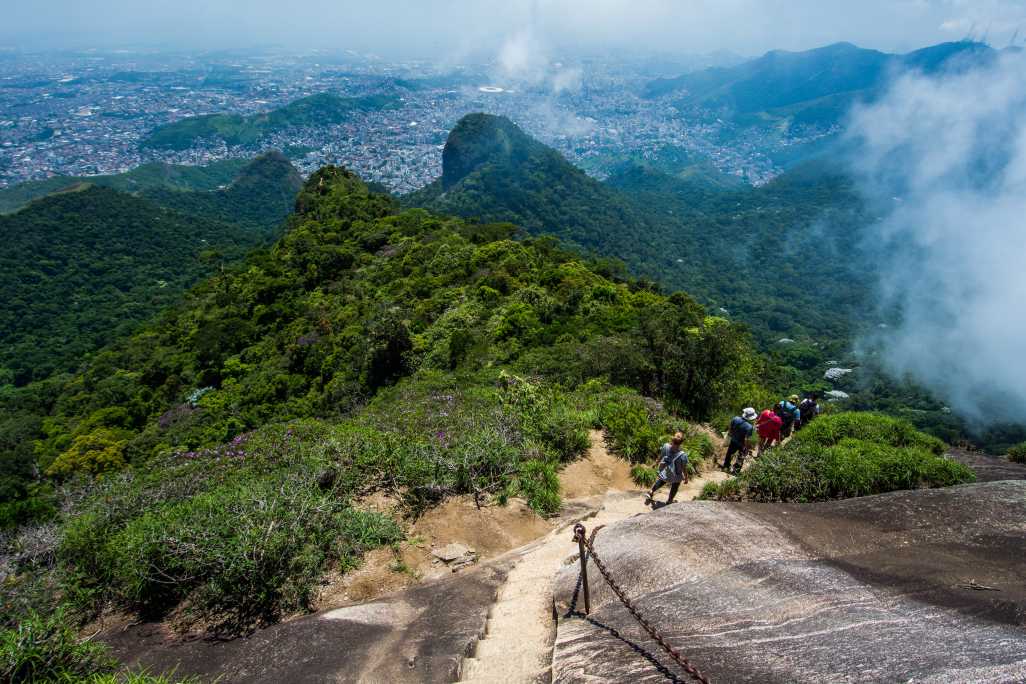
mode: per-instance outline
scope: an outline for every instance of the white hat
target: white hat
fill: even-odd
[[[746,420],[751,421],[757,419],[757,414],[753,407],[749,407],[744,409],[742,413],[742,417]]]

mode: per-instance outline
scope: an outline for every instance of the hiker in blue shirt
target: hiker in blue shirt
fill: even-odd
[[[682,481],[685,485],[688,481],[688,454],[681,447],[684,437],[682,432],[678,431],[673,436],[670,442],[661,446],[658,479],[646,496],[645,502],[648,506],[653,503],[653,494],[666,483],[670,483],[670,487],[667,505],[673,502]]]
[[[792,394],[789,398],[781,401],[774,407],[774,412],[781,418],[782,422],[781,436],[784,440],[790,436],[795,426],[800,423],[801,419],[800,409],[798,408],[799,398],[796,394]]]
[[[735,472],[740,472],[743,466],[745,456],[748,450],[748,440],[754,432],[754,421],[758,418],[755,409],[750,407],[744,409],[741,416],[735,416],[732,420],[728,431],[729,443],[722,468],[729,472],[734,455],[738,454],[738,459]]]

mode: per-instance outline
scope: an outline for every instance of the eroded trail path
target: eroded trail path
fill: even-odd
[[[479,641],[473,657],[464,659],[460,681],[482,683],[528,683],[548,681],[555,627],[552,611],[552,583],[558,568],[577,551],[569,529],[565,527],[554,531],[541,540],[526,547],[498,594],[489,614],[486,637]],[[591,433],[591,447],[586,458],[567,467],[561,475],[564,495],[568,499],[601,496],[601,508],[587,524],[589,529],[648,512],[649,508],[644,503],[643,490],[636,487],[629,478],[629,464],[607,453],[600,431]],[[711,470],[680,489],[677,500],[684,503],[697,496],[705,482],[726,479],[726,474]],[[665,486],[656,497],[665,501]]]

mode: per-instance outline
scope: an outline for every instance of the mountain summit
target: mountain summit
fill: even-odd
[[[507,118],[480,113],[475,113],[463,117],[449,135],[443,151],[443,163],[442,188],[448,191],[469,175],[487,166],[514,168],[529,162],[534,155],[558,154],[533,139]]]
[[[557,151],[532,138],[506,117],[477,113],[464,116],[451,131],[443,151],[443,172],[441,178],[404,198],[404,204],[486,221],[515,223],[531,234],[552,234],[575,245],[608,253],[617,253],[628,244],[647,233],[646,221],[620,192],[592,178],[569,162]]]

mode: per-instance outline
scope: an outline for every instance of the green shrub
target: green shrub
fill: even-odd
[[[612,450],[632,462],[645,461],[657,454],[665,431],[653,423],[645,400],[636,396],[628,396],[606,403],[601,410],[601,420],[609,439]]]
[[[741,498],[741,482],[736,478],[729,478],[718,483],[714,482],[709,482],[705,484],[698,497],[699,500],[735,500]]]
[[[649,488],[654,485],[658,477],[658,473],[656,469],[650,466],[643,464],[633,464],[630,470],[630,474],[633,481],[640,487]]]
[[[574,460],[588,450],[590,443],[588,432],[588,417],[578,412],[574,412],[563,404],[556,404],[539,419],[535,426],[534,431],[538,438],[554,451],[564,463]]]
[[[0,530],[12,529],[24,524],[45,522],[55,519],[58,513],[52,497],[34,496],[24,499],[0,503]]]
[[[739,479],[745,498],[767,501],[811,501],[860,496],[923,486],[938,487],[974,481],[976,477],[968,467],[942,456],[943,444],[936,439],[915,431],[909,424],[887,417],[871,414],[843,413],[819,418],[787,445],[764,453]]]
[[[345,569],[355,566],[364,550],[399,540],[402,534],[394,522],[383,516],[355,511],[300,478],[267,478],[232,482],[180,501],[158,507],[128,521],[121,529],[109,529],[104,518],[95,512],[80,516],[67,527],[61,549],[62,560],[84,588],[94,587],[115,601],[148,615],[161,616],[185,599],[194,615],[218,622],[231,632],[276,619],[285,612],[309,608],[315,583],[326,563],[336,561]]]
[[[102,645],[80,640],[62,610],[47,617],[31,614],[14,627],[0,631],[0,682],[29,682],[75,681],[97,673],[112,671],[117,663]]]
[[[831,446],[849,438],[901,448],[921,448],[939,455],[945,453],[947,447],[939,439],[918,431],[911,423],[885,415],[867,412],[846,412],[822,417],[814,421],[798,433],[796,440],[804,444],[813,444],[821,446]]]
[[[1008,449],[1007,453],[1008,459],[1012,462],[1026,464],[1026,442],[1023,442]]]
[[[516,493],[523,497],[534,510],[543,515],[552,515],[559,511],[561,504],[561,500],[559,492],[559,479],[553,464],[535,460],[530,460],[523,463],[514,482],[514,489]]]
[[[704,484],[697,498],[699,500],[708,500],[717,499],[719,492],[719,484],[715,482],[709,481]]]

